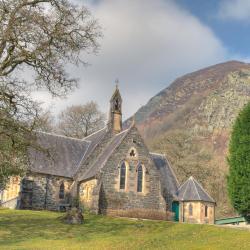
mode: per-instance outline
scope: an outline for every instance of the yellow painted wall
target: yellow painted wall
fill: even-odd
[[[17,197],[19,195],[20,189],[20,184],[21,178],[18,176],[14,176],[12,177],[11,177],[8,184],[7,184],[6,188],[2,193],[2,198],[1,196],[2,202],[4,202],[10,200]]]
[[[89,208],[91,207],[93,199],[93,190],[96,186],[97,184],[97,180],[95,179],[90,180],[85,182],[82,182],[79,187],[79,194],[80,200],[84,205],[85,206]]]
[[[202,202],[201,207],[200,219],[201,223],[210,224],[214,224],[215,218],[215,205],[212,203],[206,202]],[[206,216],[205,218],[205,206],[209,207],[208,208],[207,218]]]

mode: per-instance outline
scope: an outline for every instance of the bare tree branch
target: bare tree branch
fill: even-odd
[[[82,105],[72,106],[67,108],[63,111],[61,113],[59,116],[59,121],[58,128],[59,132],[63,134],[64,135],[81,139],[98,130],[104,127],[105,123],[104,124],[105,118],[105,117],[103,113],[99,111],[97,104],[94,102],[89,102],[84,105]]]
[[[68,64],[85,65],[84,53],[95,53],[99,50],[99,45],[98,41],[101,36],[101,31],[100,26],[85,7],[79,7],[70,3],[68,0],[0,0],[0,142],[0,189],[10,175],[19,173],[23,171],[27,165],[27,149],[33,142],[32,130],[41,125],[41,121],[39,104],[30,99],[30,91],[35,88],[40,89],[47,89],[53,96],[61,96],[76,87],[77,80],[69,76],[66,69]],[[34,76],[32,84],[26,80],[18,78],[16,73],[24,69],[27,70]]]

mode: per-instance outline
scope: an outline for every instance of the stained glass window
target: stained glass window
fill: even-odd
[[[143,177],[143,170],[142,165],[140,165],[138,166],[137,175],[137,192],[142,192]]]
[[[120,189],[125,189],[126,177],[126,166],[125,162],[123,162],[120,169]]]
[[[60,186],[59,193],[59,199],[64,199],[64,184],[63,182]]]
[[[209,216],[208,215],[208,206],[205,206],[205,217]]]
[[[189,216],[192,216],[193,214],[193,208],[192,204],[189,204]]]

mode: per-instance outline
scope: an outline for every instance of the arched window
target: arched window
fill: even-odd
[[[59,193],[59,199],[64,199],[64,184],[63,182],[60,186]]]
[[[120,170],[120,189],[125,189],[126,177],[126,166],[125,162],[122,162]]]
[[[143,168],[141,164],[138,166],[137,173],[137,192],[142,192],[143,178]]]
[[[114,105],[115,112],[116,111],[120,111],[120,103],[118,99],[116,99]]]
[[[193,214],[193,205],[191,204],[189,204],[189,216],[192,216]]]
[[[205,209],[205,217],[209,216],[208,215],[208,206],[206,204]]]

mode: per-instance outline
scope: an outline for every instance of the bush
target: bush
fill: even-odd
[[[120,210],[116,210],[108,209],[107,211],[107,215],[114,216],[124,217],[135,218],[147,219],[160,220],[171,220],[172,222],[174,215],[173,217],[173,213],[168,211],[167,212],[151,209],[136,209]]]
[[[82,224],[84,219],[81,209],[75,208],[71,208],[73,209],[68,210],[65,216],[63,217],[63,221],[68,224]]]

